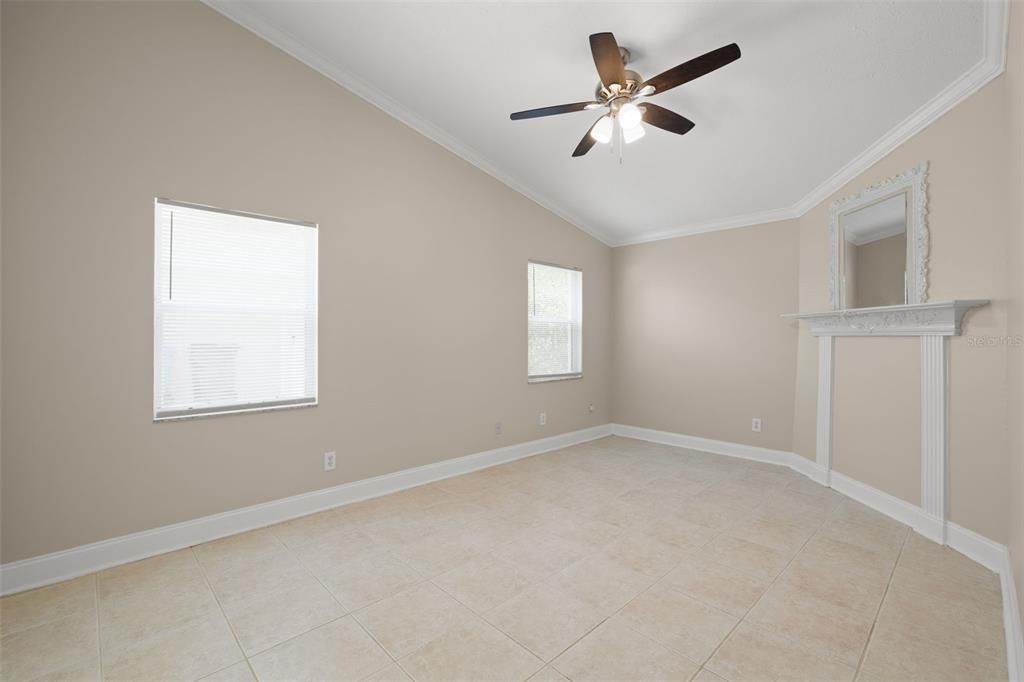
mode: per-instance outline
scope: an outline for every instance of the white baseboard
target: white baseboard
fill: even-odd
[[[814,462],[795,453],[708,439],[681,434],[618,424],[611,424],[612,434],[642,440],[786,466],[823,485],[828,485],[838,492],[872,509],[909,526],[924,537],[945,544],[1000,576],[1009,674],[1009,682],[1024,682],[1024,635],[1008,548],[956,524],[948,523],[943,527],[942,521],[928,514],[921,508],[835,471],[825,472]]]
[[[1009,682],[1024,682],[1024,627],[1022,627],[1022,616],[1015,586],[1014,575],[1008,551],[1004,556],[1004,564],[1000,572],[1002,584],[1004,627],[1006,635],[1006,641],[1008,662]]]
[[[786,466],[825,486],[829,483],[838,492],[915,529],[929,539],[944,541],[952,548],[1000,575],[1010,682],[1024,682],[1024,646],[1020,614],[1008,548],[951,522],[943,529],[938,519],[931,518],[919,507],[834,471],[825,473],[815,462],[795,453],[619,424],[604,425],[491,450],[333,487],[77,547],[0,566],[0,595],[12,594],[226,536],[278,523],[294,518],[611,435],[615,435],[712,453]]]
[[[770,463],[788,465],[792,453],[766,448],[735,443],[652,429],[619,424],[610,424],[614,435],[717,454]]]
[[[941,542],[943,534],[940,521],[931,518],[918,506],[896,497],[833,470],[831,476],[832,489],[866,506],[909,526],[922,535],[936,542]]]
[[[115,566],[347,504],[466,473],[610,435],[611,425],[603,425],[486,451],[234,510],[89,544],[41,556],[0,565],[0,594],[6,595],[58,582]]]
[[[827,474],[813,461],[791,452],[704,438],[671,432],[619,424],[610,424],[614,435],[717,454],[785,466],[789,467],[822,485],[827,485]]]

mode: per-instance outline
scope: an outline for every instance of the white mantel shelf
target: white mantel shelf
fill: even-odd
[[[807,320],[811,334],[818,337],[819,349],[816,440],[816,463],[824,475],[824,483],[831,486],[833,397],[834,391],[835,336],[920,336],[921,355],[921,508],[923,515],[914,530],[941,544],[946,544],[947,514],[946,491],[948,487],[948,343],[945,337],[960,335],[963,318],[969,310],[988,304],[988,300],[956,300],[946,302],[890,306],[782,315],[787,319]]]
[[[782,318],[804,320],[809,323],[809,332],[815,336],[958,336],[961,332],[961,323],[968,310],[988,304],[989,300],[955,300],[947,302],[901,305],[804,313],[783,314]]]

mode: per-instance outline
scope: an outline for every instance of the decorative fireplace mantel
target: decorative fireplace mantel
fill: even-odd
[[[914,304],[852,309],[845,309],[820,312],[785,314],[782,318],[804,320],[809,323],[809,332],[815,336],[955,336],[961,334],[961,323],[968,310],[988,304],[989,300],[955,300],[949,302]]]
[[[960,335],[962,322],[968,310],[988,304],[988,300],[955,300],[950,302],[915,304],[782,315],[786,318],[808,321],[811,335],[819,337],[816,462],[827,486],[831,485],[832,433],[834,361],[835,357],[834,338],[838,336],[917,336],[921,338],[921,507],[928,519],[916,531],[943,545],[946,541],[947,508],[946,501],[948,467],[947,462],[948,440],[948,346],[945,337]]]

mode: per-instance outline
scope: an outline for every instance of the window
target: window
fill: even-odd
[[[578,377],[582,375],[581,354],[582,322],[582,274],[580,270],[535,262],[528,262],[528,377],[530,381],[542,381]]]
[[[313,405],[317,403],[317,225],[313,225],[157,199],[155,210],[154,365],[154,418],[158,420],[239,411]]]

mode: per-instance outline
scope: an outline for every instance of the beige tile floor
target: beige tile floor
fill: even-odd
[[[900,525],[782,468],[613,437],[515,462],[157,557],[0,600],[0,676],[1,680],[537,680],[928,680],[1007,680],[998,577],[951,550],[930,543]]]

